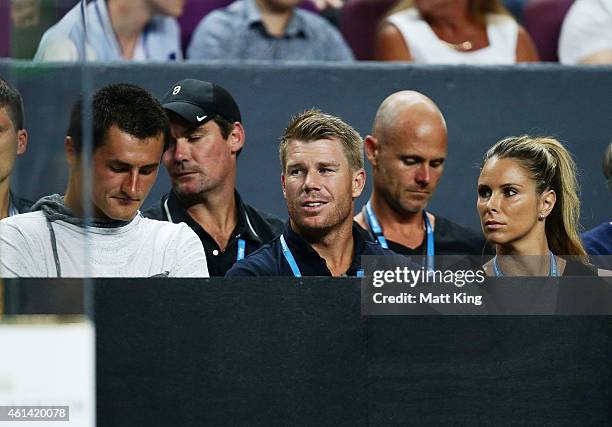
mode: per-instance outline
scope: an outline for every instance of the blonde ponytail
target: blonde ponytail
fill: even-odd
[[[580,239],[578,230],[580,209],[579,190],[575,172],[576,168],[575,162],[568,151],[556,139],[548,137],[539,137],[521,136],[507,138],[497,143],[486,152],[483,164],[492,157],[517,159],[529,173],[536,182],[536,190],[539,195],[549,189],[555,191],[557,199],[554,208],[546,219],[545,232],[549,247],[554,254],[580,257],[583,262],[588,261],[588,257]]]

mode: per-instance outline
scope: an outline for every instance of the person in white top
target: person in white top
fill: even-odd
[[[92,105],[93,142],[90,158],[83,155],[82,122],[82,100],[77,101],[73,109],[68,134],[65,140],[66,158],[70,168],[69,181],[65,196],[55,195],[44,197],[33,206],[32,212],[0,220],[0,277],[209,277],[203,246],[197,236],[186,224],[175,224],[147,219],[140,215],[139,209],[155,181],[163,152],[169,141],[169,121],[159,102],[142,88],[127,84],[114,84],[101,89],[94,94]],[[91,186],[86,185],[90,178]]]
[[[93,0],[87,1],[83,0],[78,2],[59,22],[46,31],[41,40],[34,58],[35,61],[56,61],[69,62],[86,60],[91,61],[171,61],[182,60],[182,53],[180,45],[180,29],[176,18],[182,14],[185,0]]]
[[[531,39],[525,30],[519,26],[498,0],[416,0],[402,2],[381,25],[376,36],[375,55],[376,60],[393,61],[412,61],[418,63],[441,64],[512,64],[518,62],[539,61],[538,55]]]
[[[559,44],[559,54],[560,62],[564,64],[612,64],[612,0],[577,0],[571,7],[566,16],[561,30]]]

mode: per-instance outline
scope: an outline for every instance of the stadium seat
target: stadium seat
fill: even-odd
[[[0,1],[0,57],[9,57],[11,48],[11,28],[10,7],[9,2]]]
[[[178,19],[181,30],[181,39],[183,51],[185,51],[191,38],[193,32],[198,24],[204,16],[213,10],[225,7],[232,3],[232,0],[208,0],[204,1],[200,0],[187,0],[185,4],[183,15]]]
[[[380,21],[399,0],[349,0],[342,9],[341,22],[340,28],[343,35],[358,60],[372,60],[374,57],[374,43],[376,31]]]
[[[523,22],[526,29],[531,36],[537,48],[541,61],[558,62],[558,56],[557,52],[559,37],[563,20],[574,0],[529,0],[523,12]]]

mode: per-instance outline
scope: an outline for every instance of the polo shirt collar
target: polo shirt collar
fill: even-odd
[[[238,192],[234,189],[234,196],[238,213],[237,224],[234,233],[235,235],[248,236],[250,240],[262,244],[262,240],[255,230],[252,223],[248,217],[245,206]],[[172,190],[167,198],[168,208],[172,217],[172,222],[177,223],[184,222],[192,229],[205,231],[189,214],[179,199]]]
[[[287,242],[295,256],[298,264],[306,262],[317,263],[316,266],[312,264],[309,266],[321,271],[316,275],[326,275],[331,276],[331,273],[327,267],[325,260],[318,254],[306,240],[292,229],[289,220],[286,221],[284,235]],[[356,275],[357,270],[361,268],[361,257],[364,252],[366,245],[364,237],[356,226],[356,222],[352,224],[352,232],[354,248],[354,252],[350,267],[347,271],[348,275],[352,276]]]
[[[285,30],[284,37],[290,38],[303,37],[307,37],[307,30],[303,19],[295,8],[291,18]],[[245,6],[246,20],[249,27],[252,27],[258,24],[265,32],[265,28],[261,17],[261,13],[257,5],[255,0],[245,0]]]

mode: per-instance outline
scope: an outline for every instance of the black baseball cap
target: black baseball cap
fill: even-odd
[[[242,121],[239,109],[235,101],[229,92],[222,87],[213,83],[194,79],[185,79],[178,82],[167,92],[162,101],[162,107],[177,114],[188,122],[195,126],[200,126],[217,116],[218,116],[232,123]]]

